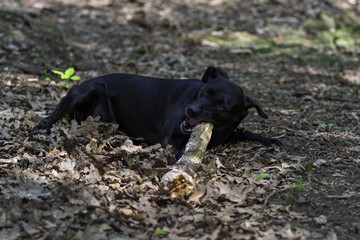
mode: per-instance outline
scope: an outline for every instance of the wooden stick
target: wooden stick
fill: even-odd
[[[181,158],[176,162],[172,168],[172,170],[168,172],[163,176],[161,181],[163,185],[163,190],[170,192],[170,196],[173,198],[181,197],[185,197],[191,194],[195,187],[194,174],[200,165],[204,157],[208,143],[209,143],[212,134],[213,124],[211,123],[201,123],[193,128],[191,135],[186,145],[185,151]]]

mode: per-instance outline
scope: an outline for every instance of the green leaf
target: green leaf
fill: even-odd
[[[154,234],[157,236],[162,235],[164,235],[168,233],[168,231],[159,229],[157,229]]]
[[[325,128],[327,126],[326,123],[320,123],[318,127],[321,128]]]
[[[80,76],[76,75],[73,76],[69,79],[76,81],[81,80]]]
[[[265,178],[266,177],[270,175],[266,173],[262,173],[258,175],[258,179],[260,180]]]
[[[46,83],[49,83],[51,81],[50,77],[46,77],[45,80]]]
[[[64,73],[60,71],[56,70],[51,70],[54,74],[61,75],[59,76],[64,76]],[[62,78],[63,77],[61,77],[61,78]]]
[[[61,75],[60,76],[60,78],[63,79],[67,79],[64,73],[60,71],[56,70],[50,70],[55,74]]]
[[[65,75],[67,78],[68,79],[75,73],[75,69],[72,67],[70,68],[69,68],[65,71]]]

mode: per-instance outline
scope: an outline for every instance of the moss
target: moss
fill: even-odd
[[[354,30],[359,29],[360,25],[360,17],[355,14],[356,13],[350,12],[345,12],[342,14],[337,18],[337,22],[338,28],[350,28]]]
[[[220,35],[206,35],[201,37],[222,47],[229,47],[250,48],[261,48],[268,47],[271,45],[270,40],[258,36],[247,32],[237,32],[223,31],[225,32]]]
[[[274,64],[280,61],[291,61],[296,64],[301,65],[313,65],[323,67],[330,67],[335,70],[345,66],[356,66],[360,64],[357,54],[360,53],[360,46],[359,42],[360,36],[360,18],[352,13],[344,13],[333,16],[323,13],[312,19],[308,20],[298,27],[280,26],[272,26],[272,31],[277,33],[278,37],[270,38],[265,36],[261,36],[242,31],[233,31],[225,30],[216,34],[209,35],[197,32],[188,35],[187,38],[199,44],[204,40],[214,43],[215,48],[209,56],[211,58],[225,57],[229,60],[235,60],[241,58],[255,58],[267,60],[271,59]],[[241,54],[231,54],[231,49],[248,49],[251,55]],[[353,54],[341,54],[345,52]]]
[[[334,50],[338,48],[341,48],[348,51],[360,52],[360,45],[358,44],[356,39],[360,39],[360,18],[351,12],[344,12],[336,16],[332,17],[324,13],[320,14],[316,18],[305,21],[302,26],[306,33],[310,35],[314,35],[316,37],[312,40],[317,46],[326,48]]]
[[[305,31],[309,34],[317,34],[317,32],[322,31],[327,31],[332,32],[335,30],[336,26],[336,22],[334,18],[324,13],[320,13],[322,14],[318,14],[315,18],[305,21],[302,26]]]

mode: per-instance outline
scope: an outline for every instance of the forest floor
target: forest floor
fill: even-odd
[[[254,1],[212,0],[149,1],[145,0],[24,0],[20,1],[2,0],[0,7],[0,239],[269,239],[360,239],[360,1],[341,1],[261,0]],[[54,69],[63,71],[72,66],[83,80],[107,73],[122,72],[170,78],[200,78],[209,65],[220,66],[226,70],[233,81],[243,87],[245,93],[258,101],[270,118],[263,120],[253,110],[240,126],[267,136],[279,138],[286,146],[282,149],[246,142],[209,150],[198,174],[196,191],[187,199],[172,200],[160,191],[160,179],[174,159],[170,151],[159,146],[133,145],[130,138],[116,130],[116,126],[89,119],[80,124],[63,120],[56,124],[48,136],[31,131],[41,118],[49,114],[67,91],[64,80],[52,73]]]

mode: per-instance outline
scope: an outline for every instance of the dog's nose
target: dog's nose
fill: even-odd
[[[192,105],[190,107],[189,105],[186,109],[186,115],[189,117],[196,117],[197,113],[198,115],[199,110],[196,106]]]

